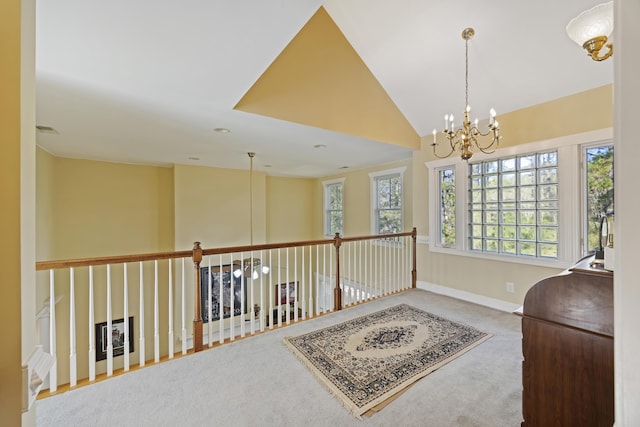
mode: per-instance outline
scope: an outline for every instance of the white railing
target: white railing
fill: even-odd
[[[55,359],[49,374],[49,393],[56,392],[61,383],[75,388],[80,382],[94,382],[96,378],[130,370],[133,365],[144,366],[150,359],[155,363],[194,351],[293,323],[396,292],[415,287],[415,244],[416,231],[394,235],[345,238],[226,248],[202,249],[197,242],[192,251],[46,262],[37,263],[37,299],[48,302],[48,339],[42,343]],[[146,352],[153,352],[153,358],[147,359]],[[68,363],[58,363],[68,358]]]

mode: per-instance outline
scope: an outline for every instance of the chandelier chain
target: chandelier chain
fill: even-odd
[[[469,105],[468,96],[468,38],[466,38],[465,41],[465,108]]]
[[[491,108],[489,112],[489,116],[488,128],[486,132],[481,131],[478,126],[478,118],[472,123],[469,118],[470,113],[469,98],[469,64],[468,41],[473,37],[475,33],[474,29],[469,27],[462,32],[462,37],[465,41],[465,106],[462,127],[455,129],[453,114],[445,114],[445,124],[443,132],[449,143],[449,153],[443,156],[439,155],[436,150],[438,144],[436,136],[437,130],[433,129],[433,142],[432,144],[434,156],[438,158],[446,158],[458,150],[462,160],[467,161],[472,157],[474,148],[485,154],[492,154],[498,147],[500,138],[498,122],[496,119],[496,112]],[[480,139],[484,137],[489,137],[488,142],[483,144]]]

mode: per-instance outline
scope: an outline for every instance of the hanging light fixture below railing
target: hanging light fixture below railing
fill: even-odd
[[[465,161],[472,157],[474,147],[484,153],[492,153],[497,149],[499,142],[499,124],[496,118],[496,112],[492,107],[490,110],[490,120],[488,126],[488,130],[484,133],[479,129],[477,117],[473,123],[469,119],[470,108],[468,98],[468,42],[475,34],[474,28],[466,28],[462,33],[462,37],[465,41],[465,104],[464,117],[461,129],[455,129],[454,120],[454,114],[449,114],[445,115],[445,126],[443,132],[448,140],[450,145],[450,151],[444,156],[439,155],[436,151],[437,147],[436,130],[433,130],[433,153],[435,157],[442,158],[448,157],[456,151],[460,151],[460,157]],[[480,138],[491,136],[490,142],[482,145]]]
[[[254,280],[259,278],[259,272],[266,275],[270,272],[270,266],[264,265],[260,268],[261,264],[262,264],[260,259],[251,257],[252,258],[246,258],[241,261],[238,260],[234,261],[234,268],[233,275],[238,279],[243,273],[247,278],[252,277]],[[247,152],[250,160],[249,182],[250,228],[250,245],[253,246],[253,159],[255,156],[255,152]]]

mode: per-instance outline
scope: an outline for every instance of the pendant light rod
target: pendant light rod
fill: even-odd
[[[247,152],[250,159],[249,189],[250,197],[250,236],[250,245],[253,246],[253,159],[255,155],[255,152]]]

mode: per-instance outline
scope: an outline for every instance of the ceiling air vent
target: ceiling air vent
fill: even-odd
[[[36,124],[36,128],[40,133],[59,134],[59,132],[54,128],[49,126],[37,125]]]

